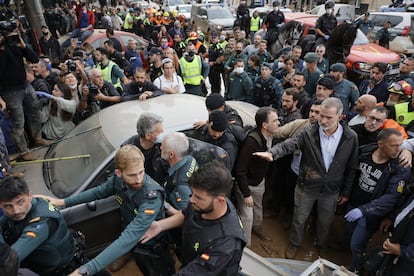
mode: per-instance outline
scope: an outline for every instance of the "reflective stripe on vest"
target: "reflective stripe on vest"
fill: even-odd
[[[251,18],[250,31],[255,32],[259,30],[260,21],[260,17],[259,16],[255,19],[254,17]]]
[[[397,104],[394,106],[395,110],[396,121],[400,124],[404,125],[408,125],[413,119],[414,121],[414,111],[410,112],[408,110],[408,105],[411,103],[405,102],[407,103],[403,103]]]
[[[108,65],[103,69],[101,68],[101,64],[98,64],[97,68],[100,70],[101,70],[103,77],[104,81],[107,81],[113,84],[115,88],[120,87],[122,90],[121,82],[119,78],[118,77],[116,83],[113,83],[112,78],[112,69],[115,64],[114,62],[110,61],[108,61]]]
[[[192,60],[194,61],[188,62],[183,56],[179,61],[184,84],[199,85],[200,85],[200,83],[203,78],[201,75],[202,70],[202,66],[201,57],[197,55],[194,56],[196,57]]]

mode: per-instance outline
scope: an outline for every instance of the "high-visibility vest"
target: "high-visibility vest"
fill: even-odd
[[[123,28],[127,30],[129,30],[133,28],[133,23],[129,23],[128,21],[132,19],[133,19],[132,15],[128,12],[125,18]]]
[[[402,103],[394,105],[396,117],[396,121],[400,124],[404,125],[408,125],[413,119],[414,121],[414,111],[410,112],[408,110],[408,106],[410,103],[408,102],[404,102],[406,103]]]
[[[259,30],[260,21],[260,17],[259,16],[256,18],[252,17],[251,19],[250,26],[250,30],[251,32],[255,32]]]
[[[203,78],[201,74],[202,72],[202,64],[201,57],[197,55],[195,55],[193,60],[189,63],[183,56],[179,61],[180,67],[183,80],[184,84],[199,85],[200,85],[201,81]]]
[[[107,81],[113,84],[116,89],[118,87],[122,89],[121,82],[121,81],[118,77],[116,83],[113,83],[112,80],[112,67],[116,65],[114,62],[110,61],[108,61],[108,64],[103,70],[100,63],[97,67],[100,71],[101,70],[103,77],[104,81]]]

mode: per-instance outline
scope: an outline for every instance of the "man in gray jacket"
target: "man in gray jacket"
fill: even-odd
[[[290,237],[290,244],[285,253],[285,257],[291,259],[295,258],[297,250],[303,239],[304,227],[313,205],[317,200],[317,245],[321,248],[325,248],[331,224],[333,220],[337,204],[341,205],[348,201],[352,185],[357,169],[357,163],[358,143],[356,134],[346,124],[340,123],[340,116],[343,110],[342,102],[337,98],[328,98],[322,102],[318,124],[300,133],[296,137],[275,145],[269,152],[258,152],[254,154],[270,161],[291,153],[298,149],[302,150],[302,156],[295,194],[295,201],[294,212]]]

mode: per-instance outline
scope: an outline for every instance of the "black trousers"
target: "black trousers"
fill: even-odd
[[[224,69],[222,66],[214,65],[214,66],[210,68],[209,79],[211,86],[211,92],[214,93],[220,93],[221,89],[221,75],[224,74]]]

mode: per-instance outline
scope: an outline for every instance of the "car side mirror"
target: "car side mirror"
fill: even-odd
[[[207,19],[207,15],[200,15],[201,19]]]
[[[86,204],[88,209],[91,211],[96,211],[97,207],[96,206],[96,201],[91,201],[93,202],[89,202]]]

